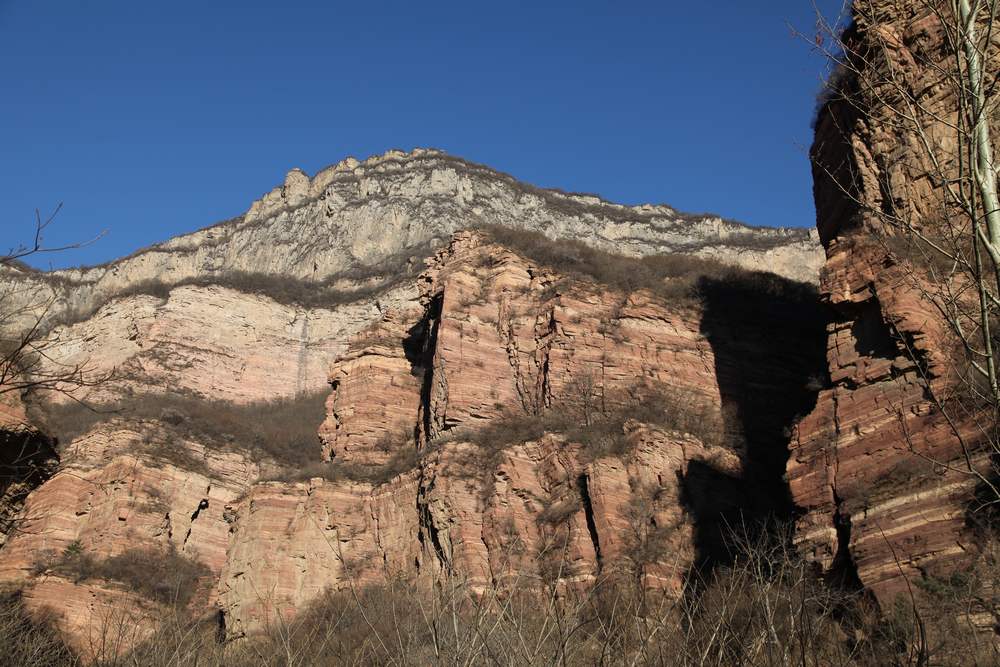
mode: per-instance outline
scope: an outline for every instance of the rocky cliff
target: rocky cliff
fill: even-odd
[[[941,401],[953,395],[957,372],[954,340],[935,300],[936,290],[919,255],[900,242],[899,219],[927,234],[944,233],[948,215],[944,187],[920,137],[932,136],[942,156],[956,148],[949,124],[953,123],[959,104],[945,78],[951,61],[939,15],[917,3],[865,2],[845,36],[857,71],[842,70],[832,98],[819,111],[812,154],[818,229],[829,257],[821,274],[821,293],[836,315],[829,328],[827,353],[832,386],[820,393],[816,409],[800,423],[793,438],[788,476],[794,501],[803,510],[794,539],[833,577],[869,590],[887,605],[913,584],[943,576],[970,563],[977,550],[973,530],[979,470],[989,470],[979,427],[966,409],[956,414]],[[895,112],[908,101],[930,111],[911,126]]]
[[[244,215],[139,251],[125,258],[98,267],[16,276],[57,299],[57,310],[88,314],[112,297],[153,281],[170,285],[205,279],[214,282],[240,272],[316,282],[356,277],[358,272],[382,276],[381,266],[387,259],[411,253],[431,240],[441,241],[458,229],[493,224],[542,232],[549,237],[579,239],[601,249],[631,255],[684,252],[814,283],[824,257],[814,235],[804,228],[755,228],[709,215],[684,214],[666,205],[626,206],[607,202],[597,197],[536,188],[493,170],[429,148],[409,152],[393,151],[359,162],[351,157],[311,177],[296,169],[289,172],[284,183],[253,203]]]
[[[818,232],[750,228],[712,216],[688,216],[666,206],[620,206],[592,197],[535,188],[483,167],[429,149],[340,162],[310,178],[297,169],[240,217],[157,245],[105,266],[43,274],[5,269],[0,286],[18,304],[54,302],[42,370],[79,366],[114,378],[77,394],[89,408],[59,396],[0,394],[4,481],[0,489],[0,583],[20,589],[31,613],[55,609],[57,625],[85,658],[148,636],[176,605],[213,626],[220,642],[279,627],[329,590],[357,594],[366,585],[397,580],[418,588],[458,580],[474,593],[545,589],[557,597],[622,579],[671,601],[719,563],[733,563],[733,528],[792,523],[792,531],[765,533],[779,548],[793,544],[832,589],[860,594],[832,604],[838,644],[880,652],[908,647],[912,637],[866,638],[854,611],[893,610],[900,594],[964,570],[979,552],[977,492],[990,463],[975,419],[955,419],[942,403],[960,373],[946,322],[931,299],[925,268],[896,241],[885,217],[902,212],[932,231],[945,199],[915,136],[891,112],[897,86],[930,110],[922,130],[947,144],[946,120],[957,104],[937,77],[947,56],[938,16],[905,3],[871,0],[844,36],[862,68],[842,73],[818,114],[812,152]],[[891,71],[895,88],[874,87]]]
[[[85,416],[62,445],[59,469],[28,496],[0,559],[0,579],[23,587],[29,609],[56,608],[77,649],[92,656],[128,616],[128,642],[149,633],[169,596],[139,594],[122,583],[135,556],[199,564],[186,585],[198,593],[190,603],[193,613],[213,614],[226,637],[254,633],[293,613],[324,592],[400,577],[419,583],[456,575],[478,590],[516,585],[578,587],[619,575],[676,596],[693,570],[724,555],[724,522],[789,510],[782,453],[794,415],[809,409],[823,368],[820,342],[824,318],[811,287],[769,274],[734,273],[711,261],[692,258],[631,259],[528,233],[495,229],[457,233],[436,251],[419,274],[358,301],[327,307],[286,306],[268,297],[210,285],[181,286],[162,296],[136,294],[114,300],[83,321],[60,328],[54,359],[91,359],[98,370],[114,366],[124,373],[88,396],[104,413]],[[326,387],[325,419],[314,422],[315,444],[294,440],[284,452],[239,423],[281,418],[260,401]],[[229,426],[205,428],[206,416],[183,411],[197,401],[209,406],[207,421]],[[294,424],[283,421],[267,432],[273,441]]]

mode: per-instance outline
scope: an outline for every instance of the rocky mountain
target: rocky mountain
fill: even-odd
[[[815,233],[803,228],[755,228],[714,216],[685,214],[665,205],[626,206],[607,202],[598,197],[537,188],[491,169],[429,148],[409,152],[393,151],[360,162],[350,157],[309,177],[297,168],[288,173],[283,184],[253,203],[244,215],[139,251],[123,259],[96,267],[17,277],[22,281],[37,281],[37,288],[51,292],[65,309],[90,312],[114,296],[154,282],[170,285],[202,280],[215,281],[237,272],[314,282],[331,282],[379,273],[381,263],[418,251],[429,242],[440,242],[456,231],[481,225],[498,225],[541,232],[550,238],[573,238],[607,251],[636,256],[679,251],[748,268],[771,271],[796,279],[815,283],[823,258]]]
[[[820,376],[823,315],[811,287],[823,252],[807,231],[751,228],[710,216],[687,216],[664,206],[625,207],[587,196],[542,190],[439,152],[421,150],[342,162],[310,179],[297,170],[238,219],[166,242],[104,266],[43,274],[15,269],[5,273],[7,303],[46,304],[49,343],[40,364],[51,373],[74,365],[111,379],[72,395],[25,396],[36,425],[59,441],[40,454],[46,472],[4,496],[10,526],[0,559],[0,579],[20,586],[28,609],[59,608],[59,626],[83,655],[95,655],[95,636],[105,638],[113,617],[155,619],[164,592],[135,593],[121,582],[128,559],[198,564],[200,576],[185,582],[201,612],[216,614],[227,638],[256,633],[328,591],[400,576],[422,581],[458,574],[478,588],[538,577],[577,586],[631,566],[650,586],[679,595],[688,570],[719,552],[722,516],[787,510],[782,453],[792,416],[810,405],[809,377]],[[745,272],[741,267],[769,268],[807,281]],[[635,512],[661,528],[648,537]],[[132,626],[141,637],[156,628],[153,620]]]
[[[866,90],[864,70],[844,72],[819,109],[812,152],[818,231],[752,228],[713,216],[687,216],[667,206],[630,206],[530,186],[487,168],[430,149],[345,161],[309,177],[297,170],[238,218],[154,246],[103,266],[49,273],[7,268],[0,286],[29,322],[41,318],[48,335],[41,371],[78,367],[108,380],[66,396],[9,393],[0,407],[5,450],[29,454],[17,483],[0,487],[0,583],[17,588],[30,615],[56,609],[55,625],[81,656],[97,659],[108,642],[131,647],[156,636],[164,617],[178,608],[210,625],[219,646],[275,632],[325,598],[403,582],[414,590],[441,590],[454,581],[480,599],[512,600],[516,591],[546,591],[551,602],[625,581],[641,593],[643,610],[655,600],[677,609],[726,582],[750,548],[733,544],[734,534],[782,554],[811,582],[841,596],[816,602],[810,613],[831,614],[830,641],[848,648],[848,665],[863,647],[909,647],[895,638],[902,604],[915,628],[930,599],[913,593],[968,584],[985,550],[973,505],[991,466],[974,419],[954,419],[936,397],[952,389],[961,371],[924,271],[885,228],[886,211],[939,209],[943,193],[878,90]],[[876,73],[890,70],[937,109],[956,105],[932,78],[946,41],[936,14],[902,3],[872,0],[844,36]],[[969,609],[949,615],[981,630],[996,620]],[[942,134],[940,115],[928,117],[930,135]],[[769,585],[786,581],[762,564]]]
[[[988,431],[972,409],[961,407],[962,362],[938,297],[943,280],[927,270],[927,255],[900,230],[914,227],[932,239],[947,233],[947,217],[962,218],[947,206],[946,188],[919,137],[937,135],[941,155],[954,155],[954,119],[959,105],[954,89],[943,81],[953,55],[942,15],[923,3],[862,2],[844,39],[859,55],[852,70],[843,68],[837,90],[819,111],[812,153],[817,226],[828,257],[821,274],[820,291],[833,310],[827,347],[831,386],[820,392],[816,409],[801,421],[792,440],[788,476],[794,503],[802,509],[794,540],[829,574],[872,592],[886,606],[922,582],[968,570],[980,556],[984,513],[978,496],[992,474]],[[916,126],[898,122],[898,111],[911,103],[928,110]],[[944,168],[958,176],[958,163],[949,161]]]
[[[619,570],[677,597],[691,568],[722,553],[723,523],[738,516],[787,511],[781,452],[794,414],[811,406],[810,379],[823,375],[821,336],[824,318],[811,287],[769,274],[734,273],[704,259],[671,258],[643,279],[651,264],[524,232],[498,229],[455,233],[413,281],[378,296],[378,307],[353,303],[308,313],[315,350],[287,338],[299,330],[290,310],[264,297],[211,286],[174,288],[164,300],[137,294],[116,301],[60,333],[103,367],[143,368],[100,388],[89,400],[110,407],[104,416],[52,405],[47,417],[53,425],[84,421],[60,448],[60,467],[28,497],[0,560],[0,579],[25,583],[25,601],[31,609],[59,606],[62,626],[79,650],[88,654],[93,636],[106,634],[109,616],[155,617],[153,603],[123,589],[110,574],[67,571],[67,552],[108,563],[139,548],[196,561],[205,568],[200,609],[216,613],[227,637],[257,633],[323,593],[397,577],[431,581],[455,573],[480,590],[512,581],[548,579],[577,587]],[[331,356],[317,445],[290,440],[282,452],[238,425],[245,420],[273,420],[292,428],[266,400],[324,386],[323,375],[297,357],[317,358]],[[232,430],[206,428],[190,402],[207,405],[208,421]]]

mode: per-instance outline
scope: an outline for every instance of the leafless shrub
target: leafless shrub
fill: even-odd
[[[294,468],[305,466],[320,461],[318,429],[325,416],[325,400],[328,393],[325,389],[291,397],[244,404],[173,394],[139,394],[113,404],[94,407],[76,402],[44,403],[37,406],[38,416],[47,431],[53,433],[61,443],[67,443],[82,435],[99,423],[118,416],[132,420],[158,420],[170,426],[179,435],[214,447],[249,450],[270,458],[282,465]],[[149,444],[155,447],[158,441],[151,440]]]
[[[50,617],[30,614],[25,608],[20,591],[0,590],[0,653],[4,662],[11,665],[22,665],[30,667],[63,667],[80,664],[79,660],[73,653],[55,628]]]
[[[630,293],[638,289],[649,289],[661,297],[691,302],[697,302],[697,279],[705,275],[721,275],[730,270],[720,263],[679,253],[632,258],[597,250],[582,242],[564,239],[554,241],[538,232],[499,226],[487,226],[482,228],[493,240],[522,254],[532,260],[568,276],[582,276]]]
[[[706,281],[718,284],[737,286],[759,291],[791,304],[816,301],[817,295],[813,286],[786,279],[771,273],[750,271],[726,265],[718,261],[678,252],[653,255],[636,258],[598,250],[582,242],[568,239],[552,240],[540,233],[521,229],[487,225],[479,228],[498,243],[513,249],[526,257],[566,276],[586,278],[617,289],[627,294],[643,288],[670,302],[697,305],[704,300],[703,287]]]
[[[580,498],[574,494],[566,498],[554,500],[548,503],[537,516],[536,519],[539,523],[555,525],[563,524],[567,520],[581,510],[582,506]]]
[[[423,261],[431,252],[431,243],[425,243],[389,257],[374,265],[362,265],[339,272],[321,281],[306,280],[285,275],[236,271],[228,271],[170,282],[150,280],[132,284],[112,294],[109,299],[120,299],[138,295],[148,295],[163,299],[168,298],[172,290],[183,286],[222,287],[249,294],[260,294],[283,304],[312,308],[326,308],[374,297],[409,279],[413,279],[423,268]],[[88,319],[105,304],[106,300],[93,303],[87,307],[67,310],[46,319],[46,327],[65,326]],[[40,274],[43,278],[48,279],[48,274]]]
[[[914,594],[935,602],[924,617],[914,617],[915,606],[906,597],[882,610],[865,593],[833,587],[786,544],[769,539],[750,539],[733,530],[735,561],[705,574],[694,572],[679,591],[647,589],[630,573],[614,569],[585,585],[565,586],[580,574],[566,558],[567,528],[556,524],[536,554],[541,579],[518,579],[475,589],[459,578],[444,577],[433,587],[396,579],[322,594],[292,618],[274,617],[259,634],[221,644],[222,629],[214,617],[195,617],[165,605],[157,632],[134,648],[103,654],[103,665],[206,666],[245,664],[300,666],[324,664],[659,665],[686,667],[706,665],[787,666],[841,666],[994,665],[1000,655],[983,619],[996,612],[997,559],[988,556],[959,576],[932,577],[914,586]],[[12,647],[39,647],[40,660],[24,659],[18,665],[76,665],[51,629],[29,622],[14,597],[0,604],[0,624],[13,629],[0,642],[16,640]],[[921,626],[927,628],[926,652],[915,651]]]
[[[80,542],[76,541],[67,546],[57,558],[48,561],[42,559],[34,565],[37,572],[51,572],[70,579],[78,583],[98,579],[117,582],[127,589],[155,602],[186,606],[210,574],[206,566],[200,562],[178,554],[172,547],[166,551],[153,548],[134,548],[105,559],[96,558],[86,550]]]
[[[385,484],[397,476],[416,467],[421,459],[431,450],[418,450],[413,442],[395,442],[393,452],[388,461],[383,464],[344,463],[335,459],[331,461],[317,461],[297,467],[289,467],[272,475],[264,477],[262,481],[302,481],[317,478],[333,481],[347,480],[370,483],[376,486]]]

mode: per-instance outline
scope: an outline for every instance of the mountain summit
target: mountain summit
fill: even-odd
[[[824,255],[814,232],[806,228],[753,227],[709,214],[685,214],[665,205],[629,206],[607,202],[596,196],[539,188],[492,169],[436,150],[419,148],[409,152],[394,150],[360,161],[350,157],[324,169],[311,178],[297,168],[288,172],[283,183],[251,204],[246,214],[189,234],[182,235],[96,268],[55,272],[75,282],[94,283],[111,290],[125,282],[154,278],[166,283],[228,271],[262,272],[317,281],[358,266],[371,265],[433,239],[443,240],[456,230],[484,225],[497,225],[541,232],[550,238],[573,238],[605,251],[635,256],[679,252],[717,259],[746,268],[772,271],[794,279],[815,283]]]

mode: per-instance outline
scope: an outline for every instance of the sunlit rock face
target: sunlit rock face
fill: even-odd
[[[797,280],[815,282],[824,256],[814,233],[805,228],[750,227],[714,216],[685,214],[665,205],[624,206],[607,202],[597,197],[537,188],[486,167],[430,149],[416,149],[410,152],[392,151],[360,162],[350,157],[310,177],[295,168],[282,184],[252,204],[246,214],[193,233],[182,235],[98,267],[59,271],[44,275],[7,271],[57,299],[55,310],[93,310],[110,297],[151,281],[173,284],[237,272],[263,274],[303,280],[323,280],[362,267],[377,266],[386,259],[474,225],[494,224],[542,232],[551,238],[574,238],[605,250],[632,255],[680,252],[709,257],[747,268],[772,271]]]
[[[876,91],[863,88],[852,105],[835,99],[819,111],[812,153],[817,226],[828,257],[821,274],[821,292],[836,314],[828,333],[828,366],[832,386],[821,391],[816,408],[804,418],[794,434],[787,471],[794,502],[803,510],[794,535],[801,550],[837,579],[871,590],[885,605],[926,574],[937,576],[965,564],[976,550],[970,527],[977,481],[974,470],[989,467],[984,455],[976,453],[977,427],[967,413],[951,423],[926,389],[939,396],[949,395],[954,373],[953,341],[939,311],[925,295],[931,286],[921,268],[903,253],[891,251],[884,238],[891,233],[880,214],[890,209],[933,230],[945,199],[917,135],[891,114],[897,93],[889,87]],[[940,115],[926,118],[925,132],[941,141],[941,155],[950,151],[947,119],[958,107],[947,86],[938,83],[949,57],[938,18],[913,3],[873,2],[877,24],[860,21],[848,34],[858,53],[878,53],[864,76],[890,71],[904,89],[918,92],[919,102]],[[853,91],[859,78],[850,74],[840,84]],[[964,457],[962,441],[970,447],[970,459]]]
[[[501,424],[510,414],[531,415],[578,402],[582,388],[596,382],[609,396],[647,382],[704,403],[721,424],[738,418],[737,406],[753,413],[745,424],[766,442],[773,422],[788,422],[772,399],[787,393],[788,373],[800,387],[817,360],[773,353],[770,326],[704,334],[706,326],[723,326],[717,315],[706,318],[703,304],[668,300],[646,291],[627,293],[548,269],[477,233],[459,233],[435,255],[418,281],[421,294],[351,338],[346,352],[331,366],[327,419],[320,429],[324,456],[334,465],[369,467],[390,464],[404,449],[423,451],[414,467],[382,482],[314,479],[302,482],[258,484],[236,507],[229,563],[219,585],[229,631],[237,635],[260,629],[275,614],[289,616],[321,592],[403,576],[417,582],[454,575],[480,591],[515,583],[539,586],[554,576],[559,586],[586,586],[615,573],[638,577],[648,588],[679,595],[685,577],[720,535],[720,523],[752,508],[766,481],[766,456],[716,441],[718,435],[701,428],[713,441],[631,419],[621,425],[621,450],[598,452],[558,432],[492,446],[469,434]]]
[[[540,413],[579,391],[580,380],[598,378],[609,394],[647,381],[696,395],[719,414],[722,404],[711,343],[699,331],[699,311],[689,303],[670,304],[649,293],[624,294],[580,280],[568,280],[475,233],[460,233],[436,255],[420,279],[421,296],[355,336],[331,370],[332,390],[320,435],[332,464],[385,465],[404,448],[426,447],[445,438],[417,460],[416,467],[380,484],[347,480],[257,484],[235,509],[234,538],[220,588],[229,630],[239,635],[261,628],[273,614],[290,615],[323,591],[377,582],[393,575],[420,581],[455,575],[480,591],[514,582],[539,586],[546,577],[556,577],[561,585],[584,586],[611,572],[636,570],[647,586],[677,594],[697,557],[695,518],[703,502],[731,508],[741,505],[743,462],[738,452],[691,435],[633,421],[621,425],[625,452],[587,456],[582,445],[554,432],[497,450],[462,436],[516,414]],[[658,555],[640,563],[636,557],[649,531],[656,532]]]
[[[297,170],[239,219],[172,240],[103,267],[45,274],[6,270],[0,285],[42,302],[52,296],[55,325],[41,369],[77,368],[109,379],[75,394],[102,411],[72,437],[45,451],[45,471],[1,497],[0,584],[21,587],[29,610],[55,609],[58,625],[85,657],[126,618],[136,619],[122,646],[149,636],[165,608],[103,570],[75,576],[59,560],[82,553],[100,564],[141,549],[202,564],[189,613],[218,619],[221,637],[240,637],[298,612],[324,591],[402,578],[421,586],[454,576],[480,591],[511,586],[585,587],[619,574],[672,596],[717,544],[724,519],[781,506],[786,432],[815,363],[815,312],[770,313],[767,293],[715,279],[700,285],[700,296],[605,283],[590,274],[560,270],[470,227],[488,223],[539,231],[633,256],[669,252],[706,257],[814,281],[822,253],[815,239],[801,230],[751,229],[709,216],[685,216],[666,206],[624,207],[587,196],[545,191],[432,150],[345,161],[310,178]],[[249,439],[205,434],[171,406],[197,400],[222,411],[326,391],[325,415],[294,471]],[[616,424],[606,447],[585,430],[543,428],[485,443],[479,435],[511,418],[561,413],[570,403],[594,412],[652,385],[671,394],[678,410],[698,405],[705,422],[680,429],[634,415]],[[18,397],[3,404],[4,433],[31,417]],[[141,417],[127,411],[138,400],[146,407]],[[746,434],[746,442],[723,438],[729,431]],[[73,407],[65,395],[45,399]],[[44,415],[44,401],[26,397]]]
[[[82,321],[56,329],[45,368],[55,375],[62,367],[84,366],[90,374],[111,376],[109,381],[74,392],[74,398],[106,402],[132,394],[169,390],[210,399],[246,403],[290,396],[319,389],[326,385],[330,363],[346,349],[346,341],[380,315],[381,309],[410,299],[417,293],[412,286],[394,287],[349,303],[321,308],[281,303],[264,294],[250,294],[226,287],[189,285],[175,288],[162,296],[139,294],[115,299]],[[64,402],[67,396],[53,398]]]

